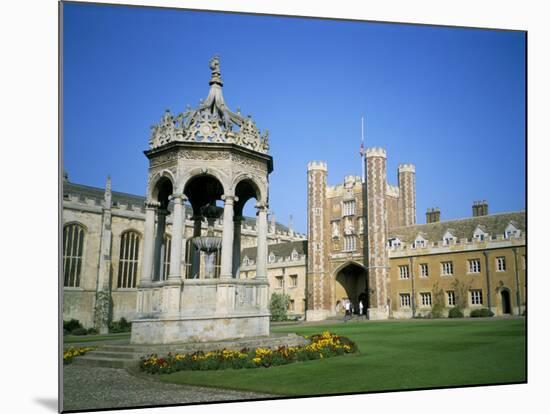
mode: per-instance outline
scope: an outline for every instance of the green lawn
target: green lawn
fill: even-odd
[[[255,391],[281,395],[311,395],[467,385],[524,382],[526,378],[525,353],[525,319],[508,320],[450,320],[354,323],[305,327],[291,326],[272,328],[276,332],[293,332],[306,335],[326,330],[349,337],[357,343],[360,353],[321,360],[302,362],[276,367],[239,370],[199,371],[184,371],[160,376],[161,381]]]
[[[63,337],[64,344],[76,343],[91,342],[112,340],[129,339],[130,337],[130,332],[126,332],[122,333],[117,333],[101,335],[67,335]]]

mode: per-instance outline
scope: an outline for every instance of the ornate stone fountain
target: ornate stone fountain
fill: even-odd
[[[205,278],[210,279],[215,277],[215,269],[214,265],[215,255],[221,250],[222,242],[222,238],[214,235],[213,229],[215,220],[219,217],[219,212],[215,205],[209,204],[201,208],[201,215],[207,219],[208,224],[207,235],[205,236],[196,236],[191,240],[195,247],[206,254],[205,263]]]

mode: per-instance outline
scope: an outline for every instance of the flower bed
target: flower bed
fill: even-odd
[[[73,358],[84,354],[89,351],[90,351],[96,348],[94,347],[82,347],[76,348],[72,347],[67,350],[64,351],[63,356],[63,363],[64,365],[68,364],[72,362]]]
[[[355,343],[346,337],[338,336],[327,332],[310,336],[311,343],[305,346],[288,347],[282,346],[276,349],[258,348],[251,350],[246,348],[239,351],[225,349],[221,350],[208,352],[198,351],[192,354],[169,354],[163,357],[159,357],[155,354],[141,358],[140,367],[142,371],[154,374],[164,374],[184,370],[213,370],[231,368],[235,369],[265,367],[288,364],[293,362],[319,359],[357,352],[357,347]]]

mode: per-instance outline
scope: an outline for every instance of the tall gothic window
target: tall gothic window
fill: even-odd
[[[80,287],[80,278],[82,266],[85,232],[84,228],[79,223],[73,223],[65,226],[63,232],[63,260],[64,282],[64,287]]]
[[[129,231],[122,234],[121,239],[117,288],[135,288],[136,286],[137,272],[139,260],[139,249],[140,235],[134,231]]]
[[[348,216],[355,215],[355,209],[356,205],[355,200],[351,200],[343,202],[343,216]]]
[[[170,263],[171,241],[171,236],[165,235],[162,247],[162,265],[161,280],[165,280],[168,278],[170,271]]]

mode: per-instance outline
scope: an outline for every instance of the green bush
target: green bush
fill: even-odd
[[[127,321],[124,317],[123,317],[118,320],[119,321],[114,321],[109,324],[109,332],[111,333],[115,333],[130,332],[131,328],[131,323]]]
[[[92,327],[87,330],[87,334],[92,335],[97,335],[99,333],[98,329]]]
[[[289,305],[290,299],[289,295],[277,293],[272,293],[270,303],[271,321],[283,321],[287,320],[287,310]]]
[[[449,310],[448,318],[463,318],[464,316],[462,311],[457,307],[454,307]]]
[[[74,330],[78,328],[82,328],[82,326],[79,321],[75,319],[72,319],[68,321],[63,321],[63,327],[65,332],[65,330],[70,333]]]
[[[494,313],[490,310],[486,308],[481,308],[483,309],[476,309],[470,312],[470,317],[490,317],[494,316]]]
[[[87,335],[88,331],[86,328],[84,328],[80,327],[73,330],[71,332],[72,335],[76,335],[80,336],[83,335]]]

